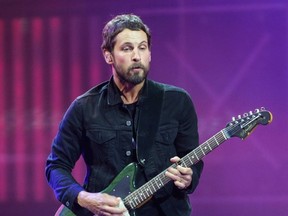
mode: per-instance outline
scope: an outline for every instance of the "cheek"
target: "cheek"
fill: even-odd
[[[149,52],[146,57],[147,61],[147,62],[151,62],[151,53]]]
[[[127,64],[125,63],[129,61],[126,60],[128,59],[122,56],[115,56],[115,60],[114,58],[115,62],[115,63],[120,64]]]

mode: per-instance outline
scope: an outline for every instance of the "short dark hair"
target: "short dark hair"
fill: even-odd
[[[148,42],[149,49],[151,46],[151,34],[149,29],[143,22],[140,18],[139,16],[132,14],[121,14],[123,15],[118,15],[108,22],[103,29],[102,33],[103,41],[101,46],[102,50],[107,50],[110,52],[112,52],[114,48],[115,44],[115,37],[121,32],[125,29],[135,30],[137,31],[142,30],[146,33]]]

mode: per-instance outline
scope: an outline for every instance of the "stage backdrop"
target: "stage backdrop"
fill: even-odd
[[[199,131],[201,143],[225,127],[232,117],[263,107],[272,112],[274,119],[269,126],[260,126],[245,140],[234,138],[228,141],[204,158],[205,166],[198,189],[190,197],[193,208],[193,216],[221,216],[225,215],[242,216],[252,215],[271,216],[285,216],[288,211],[288,165],[287,148],[288,71],[287,67],[288,57],[288,3],[284,0],[275,1],[240,0],[204,1],[171,0],[138,2],[132,1],[39,1],[7,1],[0,2],[0,203],[1,215],[37,215],[48,216],[53,215],[59,205],[47,183],[44,176],[45,161],[50,150],[51,142],[57,131],[58,125],[65,111],[76,96],[80,95],[93,86],[109,78],[111,74],[103,59],[100,48],[101,42],[101,31],[105,22],[118,13],[134,13],[140,15],[152,30],[152,63],[149,77],[158,81],[180,86],[189,92],[195,104],[199,119]],[[86,172],[81,160],[73,173],[81,183]]]

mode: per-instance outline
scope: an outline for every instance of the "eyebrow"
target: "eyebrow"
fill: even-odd
[[[128,45],[132,45],[134,43],[130,42],[125,42],[120,46]],[[148,44],[148,42],[147,41],[143,41],[139,43],[140,45],[143,44]]]

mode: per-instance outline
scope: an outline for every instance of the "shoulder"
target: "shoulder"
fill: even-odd
[[[186,97],[186,96],[190,97],[188,92],[184,89],[173,85],[163,83],[154,81],[152,80],[147,80],[149,87],[152,91],[156,89],[158,89],[164,91],[165,94],[172,95],[181,95]]]
[[[104,92],[107,91],[108,87],[109,81],[104,81],[106,82],[100,83],[101,84],[95,86],[91,88],[87,91],[81,95],[76,98],[77,101],[80,101],[91,98],[92,97],[96,97],[100,95]]]
[[[150,80],[148,80],[149,89],[153,92],[148,95],[152,96],[158,93],[156,93],[155,89],[159,89],[163,91],[164,93],[164,99],[163,97],[164,106],[168,107],[172,106],[174,110],[178,110],[180,112],[184,112],[184,110],[191,112],[191,111],[195,112],[195,109],[193,101],[189,93],[184,89],[183,88],[172,85],[154,81]]]

